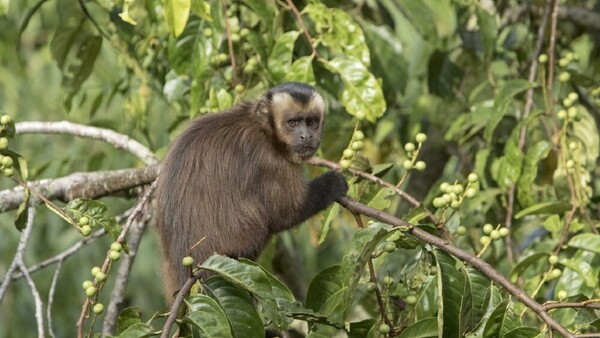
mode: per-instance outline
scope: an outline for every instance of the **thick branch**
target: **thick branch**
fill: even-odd
[[[28,183],[28,186],[49,200],[59,200],[67,202],[76,198],[97,198],[109,195],[132,188],[148,184],[152,182],[156,177],[158,173],[158,166],[151,166],[139,169],[127,169],[110,171],[88,172],[75,173],[61,178],[53,179],[46,179]],[[16,187],[12,189],[0,191],[0,212],[16,209],[23,201],[23,187]]]
[[[134,155],[148,165],[158,163],[158,161],[153,153],[144,145],[126,135],[118,133],[112,130],[78,124],[66,121],[54,122],[43,122],[32,121],[28,122],[21,122],[16,124],[16,130],[17,134],[37,133],[48,134],[68,134],[86,138],[104,141],[112,145],[118,149],[122,149]]]

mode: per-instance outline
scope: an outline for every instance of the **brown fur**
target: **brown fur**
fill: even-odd
[[[319,121],[315,135],[319,138],[323,120],[323,101],[317,93],[307,102],[302,103],[286,93],[277,92],[258,101],[240,104],[227,111],[198,118],[174,141],[159,176],[157,225],[163,248],[167,295],[172,296],[189,276],[189,270],[181,265],[181,259],[191,253],[197,263],[201,263],[215,252],[236,258],[241,257],[253,259],[257,257],[273,233],[287,229],[304,220],[325,207],[347,191],[342,175],[324,175],[309,184],[304,181],[300,162],[310,157],[318,145],[318,138],[314,150],[295,148],[292,133],[287,126],[287,118],[292,114],[317,117]],[[202,239],[201,243],[190,249]]]

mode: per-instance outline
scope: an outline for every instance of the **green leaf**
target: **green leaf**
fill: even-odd
[[[600,254],[600,235],[589,233],[584,234],[580,234],[575,236],[569,240],[568,244],[569,246],[589,251]]]
[[[121,311],[118,317],[117,322],[117,327],[116,332],[118,336],[123,332],[130,327],[135,324],[141,323],[142,313],[139,308],[135,308],[129,307],[131,308],[126,308]]]
[[[92,71],[96,59],[100,51],[103,40],[101,36],[94,36],[88,35],[79,47],[76,57],[63,72],[63,85],[69,88],[69,92],[65,100],[66,108],[70,109],[72,99],[79,91],[84,81],[88,78]]]
[[[238,288],[220,276],[212,276],[202,285],[209,295],[217,301],[224,311],[230,323],[234,337],[261,337],[265,335],[263,323],[258,313],[256,312],[253,301],[250,297],[247,292]]]
[[[199,17],[205,20],[212,21],[211,10],[210,5],[205,2],[207,1],[201,0],[191,0],[190,5],[190,10]]]
[[[345,109],[352,115],[356,117],[360,117],[365,116],[369,121],[374,122],[385,113],[386,108],[386,104],[381,87],[375,78],[362,63],[356,60],[342,57],[338,57],[331,60],[318,59],[331,72],[339,75],[344,83],[344,87],[340,95],[340,100]]]
[[[522,277],[525,271],[531,266],[537,264],[539,260],[543,259],[547,259],[548,253],[538,252],[524,258],[513,268],[510,275],[511,276],[511,280],[514,284],[518,279],[518,278]]]
[[[267,31],[273,31],[273,20],[277,15],[277,7],[275,6],[273,1],[255,0],[245,0],[244,4],[248,6],[260,17],[260,21],[265,27]]]
[[[81,217],[86,216],[89,220],[89,224],[92,229],[95,229],[100,227],[104,228],[113,240],[116,240],[121,231],[121,227],[114,216],[107,215],[107,206],[102,201],[87,199],[75,199],[68,203],[63,209],[66,215],[71,218],[74,222],[78,222]]]
[[[316,83],[312,62],[315,57],[311,55],[309,56],[303,56],[294,61],[291,66],[288,72],[284,76],[285,81],[294,81],[301,82],[313,85],[317,84]]]
[[[377,247],[381,240],[388,236],[389,232],[385,229],[379,226],[375,226],[358,230],[348,245],[345,253],[342,259],[341,270],[341,277],[344,285],[347,289],[344,294],[344,300],[343,304],[344,318],[346,318],[352,307],[351,305],[356,294],[356,289],[368,260],[373,252]]]
[[[179,36],[183,32],[189,17],[190,12],[191,8],[191,0],[164,0],[164,9],[165,21],[167,25],[169,32],[175,36]]]
[[[460,325],[462,311],[461,306],[464,289],[464,276],[456,269],[456,260],[451,256],[440,250],[436,250],[435,254],[437,261],[438,272],[437,277],[438,295],[438,330],[441,336],[447,338],[458,337],[462,336]]]
[[[454,95],[457,87],[464,76],[464,72],[458,65],[453,62],[453,60],[448,52],[443,52],[438,50],[433,53],[429,59],[427,76],[427,82],[431,93],[443,97],[449,97]]]
[[[506,113],[510,103],[512,103],[514,96],[531,88],[537,87],[537,84],[521,79],[517,79],[515,80],[509,80],[503,83],[503,84],[499,89],[494,101],[494,113],[485,128],[484,133],[484,138],[487,144],[491,143],[493,134],[497,126],[503,118]]]
[[[542,333],[540,330],[534,327],[525,327],[521,326],[509,331],[504,335],[503,334],[503,338],[532,338],[539,337]]]
[[[286,74],[290,71],[292,63],[292,55],[295,43],[300,33],[299,31],[288,31],[278,37],[268,60],[269,69],[275,82],[280,82],[285,78]]]
[[[528,215],[553,214],[560,214],[564,212],[569,210],[572,206],[568,203],[560,202],[542,202],[544,203],[539,203],[531,206],[522,210],[515,215],[515,218],[518,219]]]
[[[22,231],[26,226],[27,221],[29,214],[29,210],[30,190],[24,188],[23,193],[23,199],[22,203],[18,207],[15,217],[15,226],[18,231]]]
[[[184,321],[198,330],[203,337],[220,337],[225,338],[234,337],[232,333],[229,321],[222,307],[214,300],[207,295],[196,295],[190,296],[186,301],[189,313],[185,316]]]
[[[50,43],[50,50],[53,58],[57,63],[59,68],[64,72],[64,65],[67,60],[67,56],[69,52],[72,47],[74,42],[77,37],[81,32],[81,27],[84,21],[80,20],[74,25],[72,21],[59,26],[54,34]]]
[[[531,149],[528,150],[525,156],[521,173],[517,185],[517,196],[521,205],[525,207],[533,205],[535,202],[535,194],[532,188],[538,173],[538,166],[539,162],[547,157],[552,147],[550,143],[545,141],[540,141],[534,145]]]
[[[502,300],[502,296],[496,287],[492,284],[485,294],[485,299],[484,304],[485,312],[482,319],[478,324],[475,330],[471,331],[466,337],[471,338],[478,337],[482,337],[485,326],[490,317],[498,304],[500,304]]]
[[[312,281],[307,292],[306,303],[306,307],[327,316],[333,315],[334,311],[342,302],[345,290],[341,277],[341,268],[339,265],[335,265],[320,272]]]
[[[308,13],[315,25],[317,36],[323,44],[331,49],[335,55],[343,56],[360,61],[364,65],[368,67],[370,64],[370,57],[369,52],[362,29],[352,18],[346,11],[335,8],[329,8],[321,2],[311,2],[305,7],[304,11]]]
[[[431,338],[438,337],[437,323],[438,319],[434,317],[430,317],[415,322],[404,329],[398,337],[399,338]]]
[[[469,332],[474,329],[481,320],[485,314],[486,291],[489,290],[492,284],[490,280],[487,277],[477,270],[471,267],[467,267],[465,270],[465,289],[470,289],[470,308],[468,308],[463,304],[463,311],[465,319],[463,327],[463,332]]]
[[[480,30],[479,31],[480,36],[482,41],[484,58],[487,60],[492,56],[495,48],[498,31],[495,15],[489,12],[480,5],[477,5],[476,10],[477,17]]]
[[[559,215],[554,214],[550,216],[545,220],[543,224],[545,229],[552,233],[553,238],[559,238],[562,233],[563,228],[564,228]]]
[[[148,324],[142,323],[137,323],[130,326],[120,334],[116,337],[121,338],[142,338],[147,337],[156,336],[158,332],[152,327]]]
[[[505,300],[496,307],[492,313],[485,326],[483,333],[483,338],[490,338],[501,337],[505,334],[521,325],[519,317],[516,316],[512,308],[512,302]]]
[[[213,255],[200,266],[203,269],[211,271],[221,276],[231,283],[249,292],[255,296],[262,306],[266,316],[275,322],[278,327],[284,328],[292,321],[283,310],[290,307],[296,301],[292,293],[283,284],[267,273],[257,264],[247,260],[243,261],[239,261],[220,255]]]
[[[577,106],[578,112],[578,118],[570,123],[570,130],[569,135],[578,140],[583,146],[581,150],[581,156],[576,156],[580,154],[572,154],[573,157],[583,160],[583,164],[587,170],[594,170],[596,166],[596,160],[598,159],[600,151],[600,137],[597,125],[592,115],[582,106]]]
[[[388,209],[391,204],[391,200],[390,202],[389,197],[394,196],[395,192],[392,190],[388,188],[383,188],[378,191],[378,192],[368,204],[371,207],[379,210],[383,210]]]
[[[322,225],[318,243],[319,245],[323,243],[325,240],[329,231],[331,222],[337,218],[339,214],[340,210],[340,206],[338,203],[334,203],[329,209],[326,219],[323,223]]]

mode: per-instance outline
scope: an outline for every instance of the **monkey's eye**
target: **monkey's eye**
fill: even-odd
[[[306,123],[308,127],[314,127],[318,124],[318,120],[310,118],[306,120]]]
[[[299,124],[299,120],[295,119],[291,119],[293,120],[288,120],[288,122],[287,122],[289,127],[294,128],[298,126]]]

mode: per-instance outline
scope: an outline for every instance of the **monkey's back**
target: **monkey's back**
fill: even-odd
[[[278,149],[267,126],[262,126],[250,113],[253,107],[241,106],[226,112],[208,115],[197,119],[175,140],[163,164],[159,177],[157,213],[157,227],[161,235],[163,250],[169,265],[166,271],[170,276],[171,281],[167,287],[168,292],[174,292],[188,276],[188,272],[181,265],[181,259],[189,254],[191,247],[198,243],[190,253],[200,263],[215,252],[233,257],[256,258],[266,243],[271,233],[285,223],[292,222],[293,215],[301,206],[305,187],[300,166],[287,160]]]

